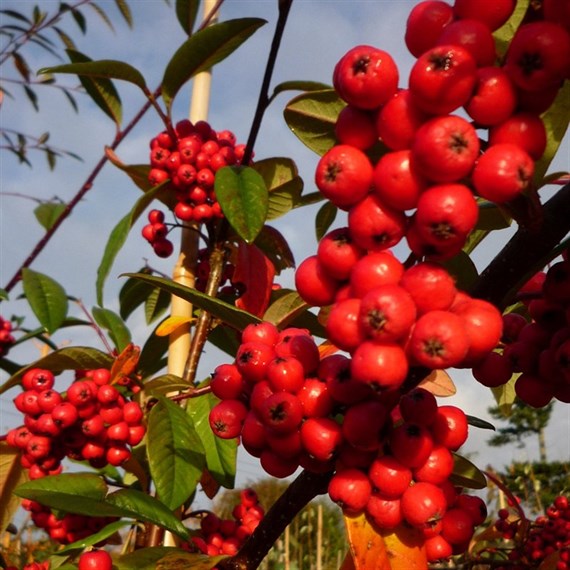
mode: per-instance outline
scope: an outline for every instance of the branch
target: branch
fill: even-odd
[[[486,299],[500,308],[506,307],[513,299],[517,291],[528,278],[529,272],[541,270],[550,259],[549,254],[554,248],[570,231],[570,184],[566,184],[543,206],[543,221],[538,229],[521,227],[481,274],[470,293],[476,297]]]
[[[290,485],[262,519],[259,525],[241,549],[238,554],[231,558],[222,561],[216,566],[221,570],[255,570],[285,529],[302,508],[317,496],[326,492],[332,473],[316,474],[304,470]]]

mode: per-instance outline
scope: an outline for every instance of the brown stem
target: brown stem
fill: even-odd
[[[189,399],[193,398],[198,397],[211,392],[211,386],[210,385],[200,388],[192,389],[192,390],[170,397],[171,402],[180,402]]]
[[[56,221],[40,240],[4,288],[9,293],[19,281],[21,277],[22,270],[30,266],[47,245],[65,219],[69,217],[75,207],[93,186],[95,180],[109,159],[106,153],[96,165],[72,200],[68,203],[63,211]],[[151,106],[151,102],[147,100],[142,107],[126,127],[122,131],[118,132],[110,148],[114,151],[120,144],[138,123]]]
[[[256,569],[287,526],[306,504],[317,496],[326,492],[332,473],[316,474],[304,470],[291,484],[267,513],[251,536],[241,549],[238,554],[231,558],[218,563],[218,569],[223,570],[251,570]]]
[[[202,310],[197,321],[185,367],[183,379],[191,385],[195,382],[198,364],[210,330],[212,320],[212,316],[208,311]],[[205,294],[211,297],[216,297],[222,277],[225,259],[225,245],[223,240],[218,239],[215,244],[210,254],[209,262],[210,266],[210,271],[206,285]]]

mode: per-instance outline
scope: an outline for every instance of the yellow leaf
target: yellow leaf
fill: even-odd
[[[436,396],[443,397],[453,396],[456,392],[456,388],[451,378],[447,372],[443,370],[433,370],[420,384],[421,387],[427,390]]]
[[[168,336],[181,326],[188,323],[192,322],[193,318],[185,316],[171,316],[164,320],[157,328],[155,334],[158,336]]]
[[[20,504],[20,499],[13,494],[13,490],[18,486],[28,480],[27,471],[22,468],[20,464],[20,454],[18,450],[8,445],[4,442],[0,442],[0,536],[3,535]]]
[[[318,347],[321,360],[322,359],[329,355],[334,354],[338,352],[338,348],[329,341],[328,340],[321,343]]]

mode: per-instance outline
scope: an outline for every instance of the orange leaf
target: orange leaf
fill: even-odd
[[[128,377],[136,371],[137,366],[140,354],[140,348],[131,343],[126,346],[116,359],[113,364],[110,371],[110,383],[113,384],[119,382],[124,378]]]
[[[446,397],[453,396],[456,392],[456,388],[449,374],[443,370],[433,370],[420,384],[420,386],[437,396],[442,397]]]
[[[344,517],[347,529],[352,559],[352,567],[346,559],[341,570],[425,570],[427,566],[423,537],[419,531],[403,524],[390,531],[380,531],[369,522],[365,514],[354,517],[348,516]]]
[[[322,343],[318,346],[319,354],[321,359],[325,358],[325,357],[336,353],[339,349],[329,341],[327,340]]]
[[[262,317],[269,304],[275,273],[275,269],[272,263],[257,246],[240,242],[237,253],[237,261],[232,279],[232,284],[244,284],[245,292],[234,302],[238,308],[247,311],[256,316]]]

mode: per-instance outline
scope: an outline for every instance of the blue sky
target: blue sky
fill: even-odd
[[[44,233],[32,214],[33,201],[5,195],[14,193],[47,199],[57,196],[65,201],[72,198],[114,135],[114,126],[86,97],[78,96],[81,111],[75,115],[62,95],[52,88],[38,91],[41,112],[37,114],[14,87],[15,99],[5,98],[0,111],[1,125],[35,135],[50,131],[52,145],[79,153],[85,162],[62,158],[54,172],[49,172],[42,157],[33,155],[33,169],[18,165],[12,156],[2,151],[0,163],[0,286],[5,285]],[[398,64],[403,87],[413,60],[405,48],[403,37],[406,18],[415,0],[294,0],[272,84],[298,79],[330,83],[334,65],[348,49],[358,44],[370,44],[390,52]],[[34,264],[33,269],[50,275],[89,307],[95,305],[95,273],[110,231],[141,194],[127,177],[108,164],[92,189]],[[135,28],[129,31],[110,1],[101,2],[115,19],[115,35],[89,10],[83,10],[89,17],[88,32],[84,37],[68,18],[61,25],[77,42],[77,48],[93,59],[120,59],[140,69],[151,88],[159,84],[166,63],[185,38],[172,10],[161,0],[131,0]],[[269,21],[246,44],[214,70],[209,121],[215,129],[231,129],[241,142],[246,142],[277,14],[277,0],[227,0],[222,9],[221,20],[255,15]],[[289,156],[296,161],[307,192],[314,190],[313,173],[318,159],[289,131],[283,119],[282,109],[292,94],[279,95],[264,119],[256,149],[256,157]],[[116,262],[106,288],[105,305],[116,310],[116,295],[121,285],[120,273],[139,269],[147,258],[152,266],[169,274],[174,260],[158,260],[140,236],[141,222],[133,231]],[[315,251],[317,243],[312,228],[315,207],[288,214],[275,224],[288,240],[298,262]],[[145,163],[148,159],[148,141],[163,128],[157,115],[150,111],[116,152],[125,163]],[[535,442],[529,440],[527,450],[485,449],[486,433],[474,429],[465,449],[481,467],[537,456]],[[459,394],[446,402],[460,404],[469,413],[489,420],[486,409],[492,402],[489,391],[478,386],[466,371],[454,374]],[[549,458],[569,459],[570,412],[568,406],[558,404],[547,434]],[[128,122],[144,102],[142,94],[132,85],[117,84],[123,103],[124,122]],[[20,420],[11,405],[15,390],[0,399],[0,433]],[[81,330],[77,335],[68,330],[56,334],[54,341],[61,345],[87,343],[102,349],[97,339]],[[496,249],[513,233],[509,229],[478,249],[474,260],[482,268]],[[35,3],[43,10],[53,11],[56,1],[35,2],[2,0],[2,7],[30,12]],[[33,70],[58,63],[51,55],[35,50],[23,52]],[[3,316],[24,314],[25,304],[17,299],[18,288],[1,307]],[[243,458],[239,483],[260,475],[256,460]],[[177,119],[187,116],[190,92],[189,85],[177,97],[174,114]],[[23,363],[39,357],[38,348],[29,343],[10,355]],[[568,136],[552,170],[570,170]],[[200,371],[205,377],[219,361],[219,354],[208,349]],[[149,332],[135,318],[130,323],[142,341]],[[283,285],[292,284],[292,272],[287,272],[280,280]],[[70,75],[60,80],[71,87],[77,83]],[[29,315],[26,325],[33,326],[34,318]]]

